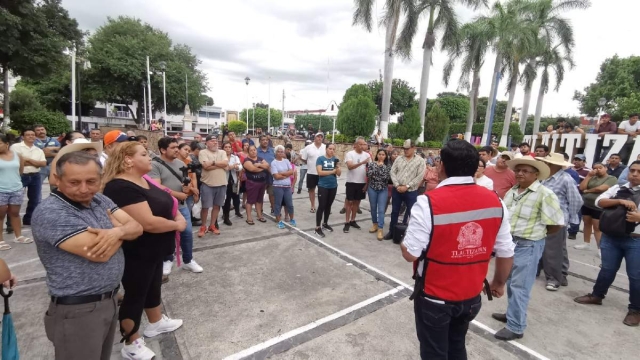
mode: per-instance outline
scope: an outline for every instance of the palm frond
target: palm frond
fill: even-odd
[[[411,49],[414,38],[418,28],[421,13],[420,9],[413,0],[402,0],[401,7],[405,14],[405,21],[397,41],[396,50],[401,57],[405,59],[411,59]]]
[[[458,39],[459,22],[455,11],[452,7],[452,2],[448,1],[440,1],[440,6],[438,10],[438,15],[434,22],[434,29],[442,29],[441,52],[448,48],[457,46],[455,43]]]
[[[353,20],[352,25],[363,25],[367,31],[371,32],[372,28],[372,12],[373,4],[375,0],[354,0],[356,9],[353,16]]]
[[[579,9],[583,10],[588,8],[591,6],[591,2],[588,0],[566,0],[564,1],[559,1],[554,3],[551,11],[552,13],[561,12],[572,10]]]

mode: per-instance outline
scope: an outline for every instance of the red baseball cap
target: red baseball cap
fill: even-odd
[[[105,147],[114,143],[118,142],[125,142],[129,140],[129,137],[124,132],[117,130],[112,130],[105,134],[103,139]]]

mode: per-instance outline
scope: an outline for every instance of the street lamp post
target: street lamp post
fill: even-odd
[[[163,91],[164,121],[165,123],[163,127],[164,131],[164,135],[166,138],[167,134],[167,128],[168,120],[167,115],[166,94],[166,79],[165,75],[166,67],[166,62],[162,61],[159,64],[160,68],[162,72],[163,80]]]
[[[151,121],[153,116],[152,111],[151,88],[150,73],[149,56],[147,56],[146,59],[147,76],[148,98],[149,119],[149,125]]]
[[[147,102],[146,89],[146,85],[147,85],[145,81],[144,80],[142,84],[143,86],[143,115],[144,124],[146,127],[147,115]]]
[[[244,79],[247,86],[246,97],[246,102],[247,106],[246,113],[246,132],[248,135],[249,130],[248,123],[248,104],[249,99],[248,86],[251,79],[248,76]]]
[[[603,108],[606,103],[607,99],[603,97],[598,99],[598,103],[600,111],[600,116],[603,112]]]
[[[253,112],[252,129],[252,133],[255,134],[255,101],[253,104]]]
[[[76,102],[75,98],[76,80],[76,50],[75,47],[72,51],[71,62],[72,60],[71,69],[71,87],[72,91],[71,98],[71,104],[72,130],[76,130]]]

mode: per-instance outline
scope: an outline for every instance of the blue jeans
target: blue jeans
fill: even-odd
[[[392,234],[396,224],[397,224],[402,202],[406,203],[406,209],[404,218],[402,223],[406,223],[410,216],[411,209],[417,200],[418,192],[416,191],[408,191],[404,193],[398,192],[395,187],[392,190],[392,210],[390,223],[389,230]]]
[[[375,224],[377,223],[379,229],[383,229],[386,206],[388,195],[388,189],[386,188],[379,190],[375,190],[370,187],[367,189],[370,205],[372,222]]]
[[[40,170],[41,184],[44,183],[45,179],[48,179],[50,174],[50,164],[49,164],[46,166],[41,168]]]
[[[291,217],[294,213],[294,209],[292,195],[290,187],[284,187],[274,186],[273,189],[275,201],[274,211],[274,215],[278,218],[281,214],[283,200],[289,214]]]
[[[523,239],[518,237],[512,237],[516,245],[512,270],[507,283],[508,304],[507,313],[507,329],[517,334],[523,334],[526,328],[527,310],[532,288],[535,281],[538,263],[543,253],[545,245],[545,239],[535,241]]]
[[[186,202],[187,207],[189,210],[191,212],[194,205],[195,204],[194,197],[195,196],[191,195],[187,197]],[[190,219],[184,218],[188,221],[190,221]]]
[[[621,237],[612,237],[603,233],[600,244],[602,259],[602,266],[593,289],[592,295],[597,297],[604,298],[609,288],[615,279],[616,273],[620,267],[623,257],[626,264],[626,269],[629,280],[629,303],[628,310],[640,311],[640,239],[629,236]]]
[[[305,179],[307,173],[307,169],[300,168],[300,172],[298,186],[298,190],[301,190],[302,188],[303,182]]]
[[[193,238],[190,209],[186,206],[182,206],[178,209],[185,219],[187,225],[184,231],[180,233],[180,245],[182,252],[182,257],[183,263],[187,264],[190,263],[193,257],[192,250],[193,252]],[[174,254],[165,257],[164,261],[174,261]]]
[[[28,202],[25,214],[23,218],[23,223],[30,224],[33,212],[39,203],[41,199],[41,195],[42,185],[41,176],[38,172],[33,174],[25,174],[21,175],[22,186],[27,188],[27,192]]]

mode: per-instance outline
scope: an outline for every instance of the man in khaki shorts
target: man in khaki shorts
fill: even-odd
[[[206,149],[200,151],[199,160],[202,165],[202,169],[200,194],[202,206],[201,215],[202,224],[198,233],[198,237],[203,237],[206,232],[211,232],[219,236],[220,232],[215,224],[221,208],[224,205],[226,193],[227,179],[225,170],[228,165],[228,160],[225,151],[219,149],[217,136],[209,135],[206,138]],[[206,226],[209,212],[211,208],[211,223],[209,227]]]

